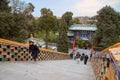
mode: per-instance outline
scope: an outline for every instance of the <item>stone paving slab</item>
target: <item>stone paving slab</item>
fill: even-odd
[[[54,61],[42,61],[35,63],[27,61],[29,62],[0,62],[0,80],[95,80],[95,77],[91,66],[89,61],[87,65],[82,64],[84,63],[82,62],[81,61],[78,65],[76,61],[72,60],[58,60]]]

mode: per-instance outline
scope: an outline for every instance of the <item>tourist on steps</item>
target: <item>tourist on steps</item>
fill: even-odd
[[[78,52],[78,46],[74,48],[73,57],[74,61],[76,59],[76,55]]]
[[[83,53],[80,59],[82,62],[84,60],[85,54]]]
[[[40,51],[37,45],[34,44],[34,41],[30,40],[32,41],[29,41],[29,53],[31,53],[32,57],[36,63],[36,60],[37,56]]]
[[[84,64],[87,64],[88,59],[88,55],[85,55],[84,62]]]
[[[76,55],[77,64],[79,64],[81,55],[80,55],[78,51]]]

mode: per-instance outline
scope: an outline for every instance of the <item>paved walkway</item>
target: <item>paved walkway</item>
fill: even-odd
[[[55,61],[44,61],[38,62],[35,64],[32,62],[0,62],[0,80],[95,80],[95,77],[90,64],[89,62],[87,65],[82,64],[84,63],[82,62],[79,63],[81,64],[77,64],[76,61],[72,60],[59,60]]]

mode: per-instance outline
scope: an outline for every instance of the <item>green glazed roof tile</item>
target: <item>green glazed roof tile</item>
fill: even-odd
[[[97,26],[94,24],[74,24],[70,26],[69,29],[70,30],[83,30],[96,31],[97,30]]]

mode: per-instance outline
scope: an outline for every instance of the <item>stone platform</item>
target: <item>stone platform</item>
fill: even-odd
[[[57,60],[53,61],[40,61],[36,63],[34,63],[30,61],[24,62],[20,61],[14,62],[0,62],[0,80],[95,80],[95,77],[93,72],[92,69],[90,62],[89,61],[87,65],[82,64],[84,63],[82,62],[81,61],[78,65],[76,61],[72,60]]]

